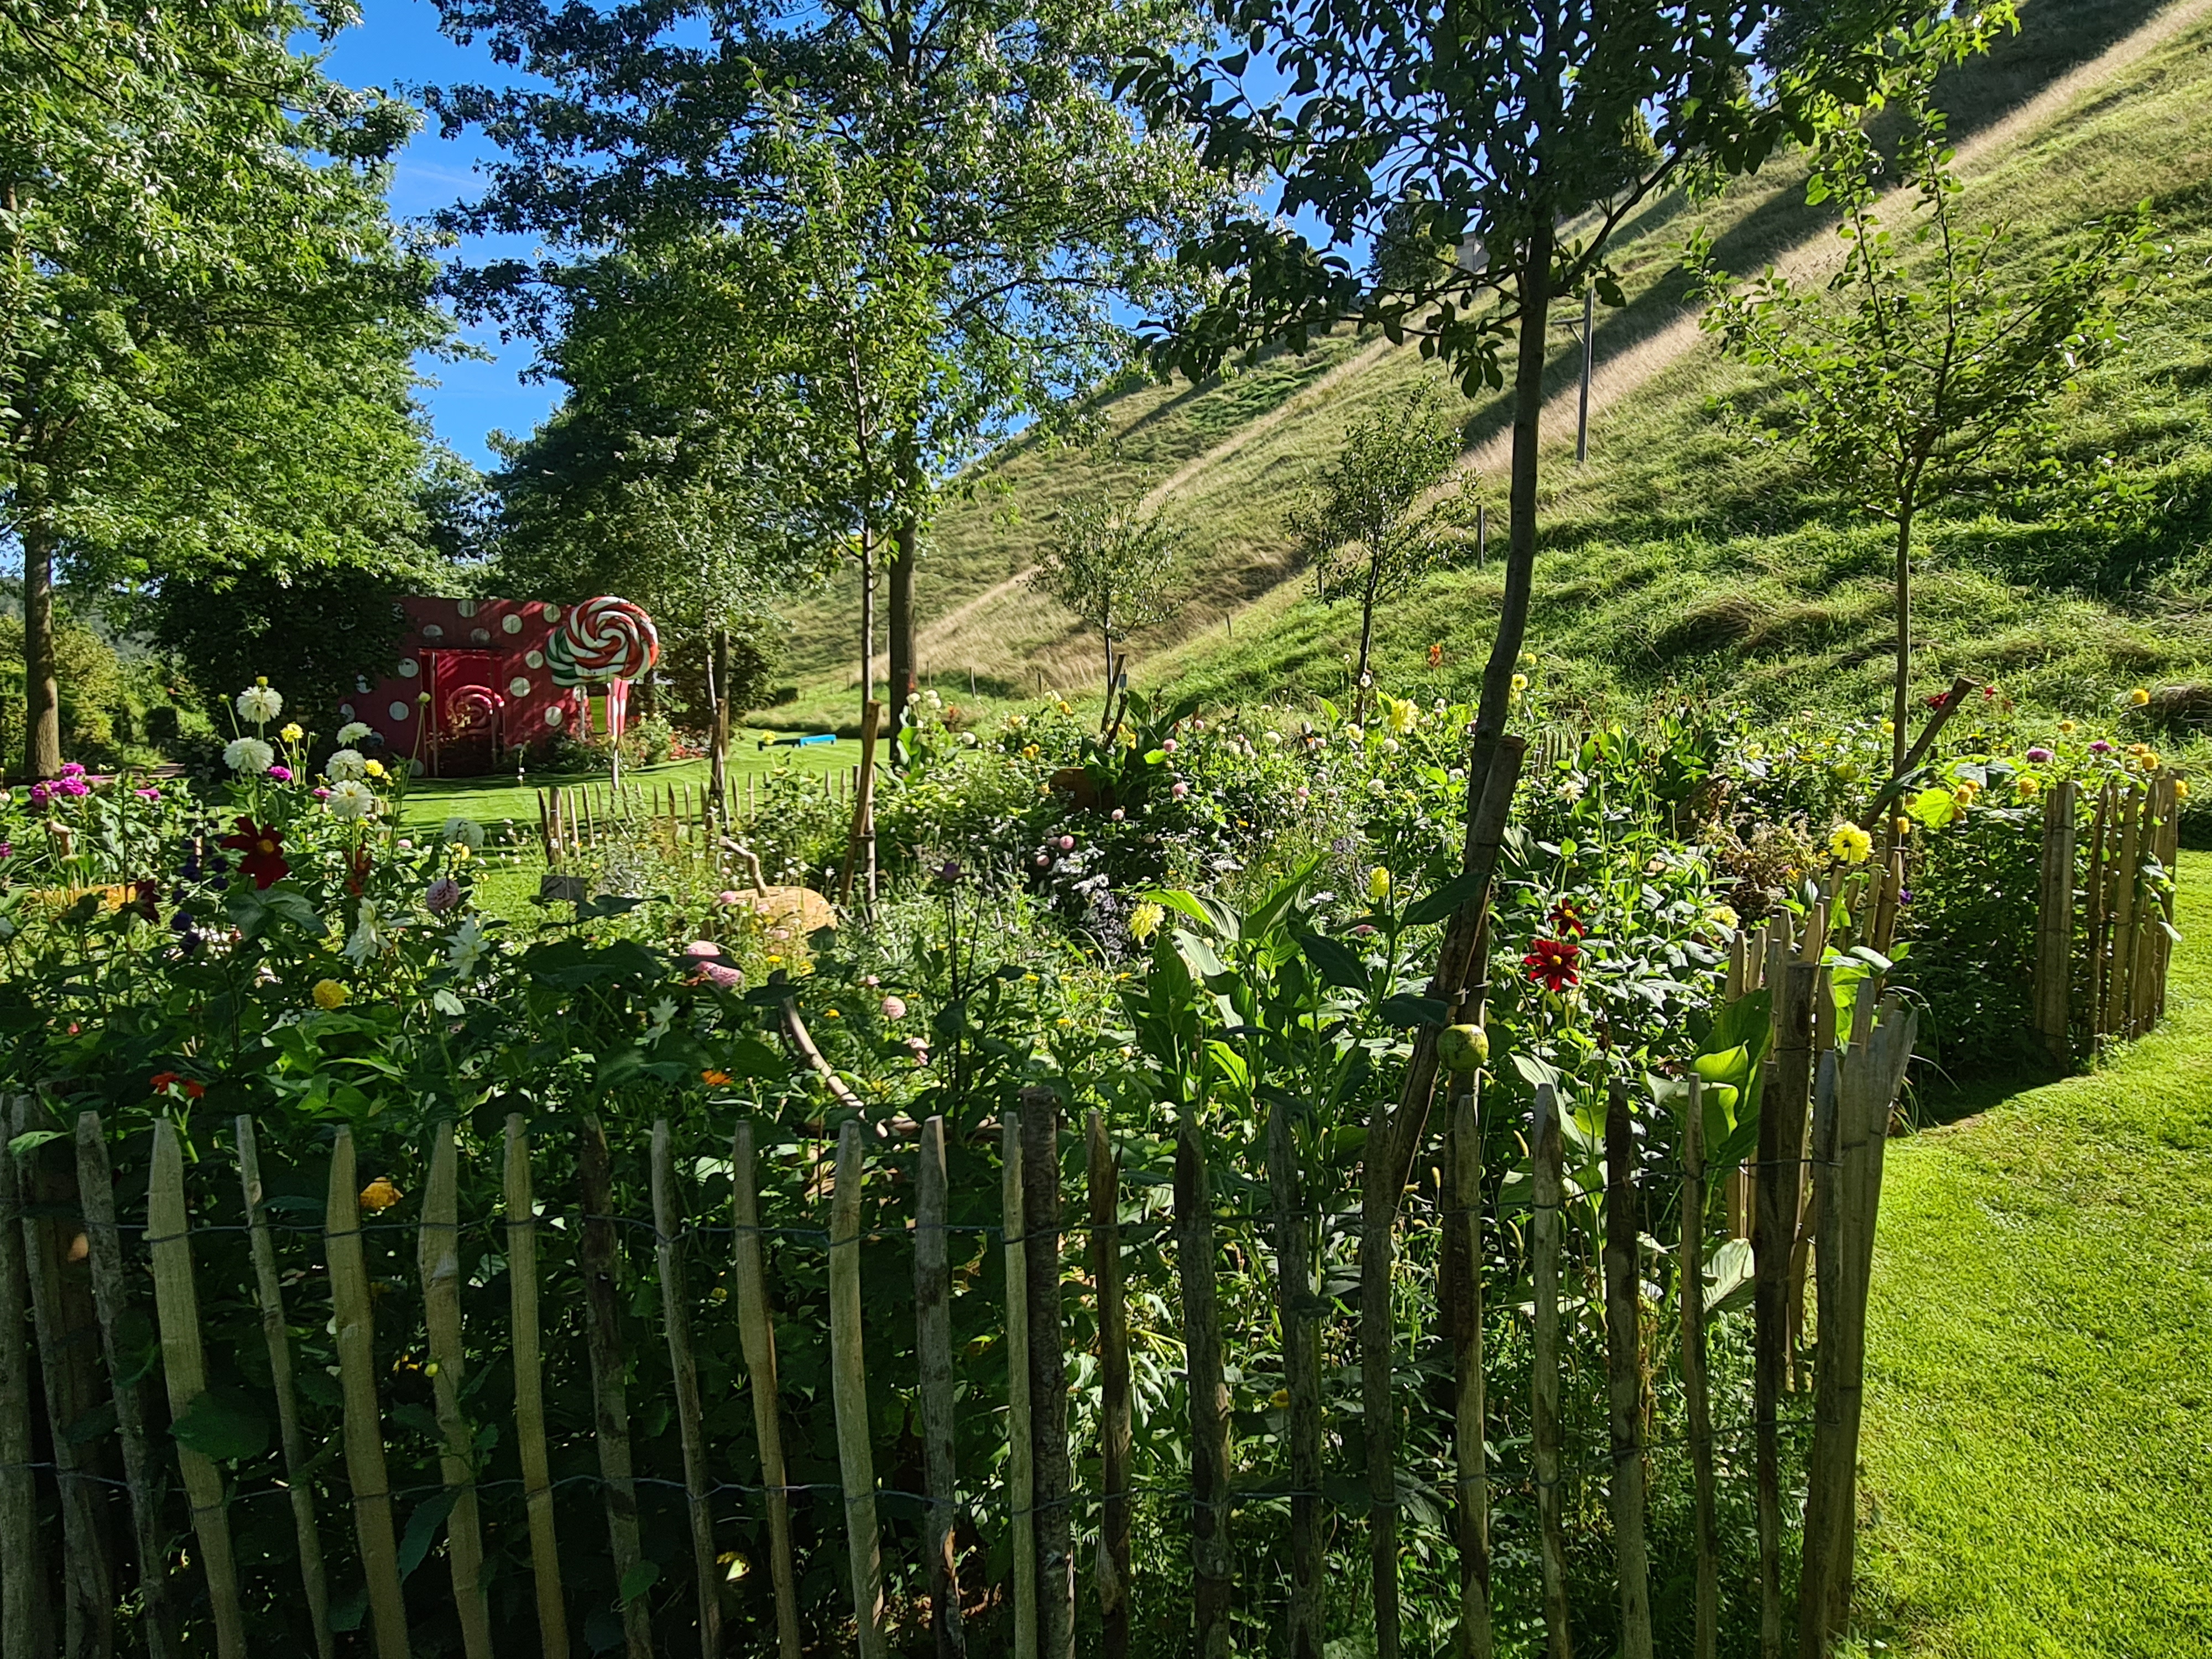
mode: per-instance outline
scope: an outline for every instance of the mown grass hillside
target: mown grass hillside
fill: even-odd
[[[2212,634],[2204,610],[2212,541],[2212,6],[2029,0],[2023,33],[1946,83],[1972,216],[2014,223],[2025,258],[2090,218],[2149,200],[2174,251],[2174,280],[2130,318],[2130,349],[2069,395],[2056,454],[2016,456],[2018,483],[1927,526],[1917,673],[1936,686],[1960,670],[1992,677],[2024,700],[2081,707],[2144,680],[2172,685],[2172,707],[2186,717]],[[1556,350],[1534,636],[1554,687],[1601,704],[1703,684],[1771,713],[1815,703],[1869,706],[1887,672],[1887,532],[1811,488],[1726,417],[1730,402],[1758,398],[1758,380],[1723,361],[1695,326],[1680,253],[1692,231],[1706,231],[1728,269],[1747,272],[1779,259],[1814,270],[1830,244],[1820,214],[1803,203],[1801,165],[1785,156],[1758,179],[1711,199],[1664,198],[1642,211],[1617,246],[1627,307],[1600,314],[1590,464],[1573,464],[1571,395],[1580,354],[1563,319]],[[1137,642],[1138,673],[1228,697],[1328,695],[1342,687],[1357,617],[1313,603],[1293,558],[1284,515],[1340,444],[1345,423],[1431,372],[1413,350],[1345,331],[1301,356],[1280,354],[1209,385],[1134,383],[1099,399],[1095,440],[1016,443],[939,520],[920,584],[924,675],[943,689],[1012,695],[1094,680],[1097,648],[1023,581],[1060,502],[1082,495],[1147,494],[1188,529],[1193,550],[1183,611]],[[1457,690],[1479,672],[1499,582],[1466,560],[1389,608],[1377,626],[1382,678]],[[856,677],[857,592],[848,580],[799,610],[796,645],[807,692],[791,716],[807,720],[845,714]],[[1466,487],[1501,511],[1504,407],[1497,398],[1466,405]]]

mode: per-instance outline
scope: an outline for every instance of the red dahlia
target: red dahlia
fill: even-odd
[[[240,868],[252,878],[257,889],[264,889],[289,873],[289,865],[282,855],[283,831],[274,825],[256,825],[250,816],[240,815],[234,822],[235,833],[219,841],[222,848],[240,853]]]
[[[1532,950],[1522,960],[1531,980],[1556,993],[1579,983],[1580,945],[1573,939],[1538,939],[1532,941]]]

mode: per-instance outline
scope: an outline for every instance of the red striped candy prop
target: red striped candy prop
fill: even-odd
[[[659,649],[656,628],[642,608],[617,597],[600,596],[572,606],[549,642],[547,654],[555,684],[567,687],[588,683],[629,681],[641,678],[656,665]]]

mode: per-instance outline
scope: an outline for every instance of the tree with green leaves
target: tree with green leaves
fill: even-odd
[[[1317,597],[1327,605],[1353,599],[1360,608],[1360,631],[1355,672],[1354,721],[1364,722],[1370,688],[1373,617],[1379,601],[1405,591],[1437,562],[1443,547],[1442,505],[1428,499],[1453,473],[1460,450],[1461,430],[1439,387],[1425,381],[1407,394],[1347,423],[1344,449],[1288,520],[1301,553],[1312,565]]]
[[[1170,252],[1229,188],[1201,171],[1180,133],[1150,130],[1113,97],[1112,66],[1139,45],[1190,41],[1196,22],[1188,0],[836,0],[802,10],[726,7],[702,0],[604,10],[530,0],[440,0],[447,30],[465,40],[479,35],[537,84],[519,89],[447,88],[430,95],[450,128],[479,124],[506,149],[485,196],[446,216],[453,228],[532,232],[544,240],[544,259],[489,266],[459,285],[465,301],[544,334],[544,294],[578,259],[727,233],[789,249],[780,315],[816,341],[805,383],[825,395],[840,375],[861,390],[835,392],[850,419],[842,474],[828,474],[829,452],[811,458],[842,495],[864,549],[887,548],[890,696],[901,702],[914,683],[915,564],[939,492],[1018,422],[1050,415],[1127,354],[1117,304],[1163,304],[1180,282]]]
[[[0,526],[22,549],[28,772],[48,776],[61,764],[53,623],[57,567],[95,583],[204,572],[240,586],[311,568],[386,563],[420,556],[414,352],[442,343],[447,327],[429,302],[434,269],[426,252],[397,239],[385,213],[386,159],[410,130],[404,107],[337,87],[291,40],[340,27],[350,12],[232,0],[181,9],[137,0],[96,0],[64,9],[8,0],[0,4]]]
[[[1183,558],[1184,534],[1158,514],[1146,512],[1138,502],[1074,501],[1060,512],[1052,537],[1029,580],[1075,617],[1103,643],[1108,707],[1125,662],[1118,648],[1133,630],[1166,620],[1178,607],[1173,584]]]
[[[1894,529],[1892,767],[1903,768],[1913,678],[1912,565],[1916,523],[1922,514],[2021,474],[2024,448],[2048,434],[2058,395],[2121,343],[2121,311],[2154,279],[2160,258],[2146,205],[2136,213],[2031,245],[2011,225],[1966,223],[1943,113],[1930,99],[1936,58],[1902,61],[1887,100],[1900,129],[1893,155],[1859,123],[1830,128],[1814,150],[1808,199],[1836,203],[1843,218],[1844,260],[1825,280],[1796,279],[1773,270],[1741,284],[1717,270],[1705,245],[1692,253],[1710,307],[1703,319],[1733,357],[1774,371],[1784,397],[1758,421],[1765,436],[1791,447],[1816,477]]]

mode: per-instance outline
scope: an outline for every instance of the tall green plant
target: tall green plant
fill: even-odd
[[[1109,704],[1122,659],[1116,648],[1133,629],[1164,620],[1177,606],[1171,586],[1182,556],[1183,534],[1157,514],[1146,513],[1138,504],[1080,501],[1065,508],[1030,580],[1080,620],[1103,644],[1106,691]]]
[[[1892,771],[1904,764],[1912,679],[1912,562],[1916,523],[1924,512],[1987,490],[2022,469],[2020,446],[2051,428],[2058,398],[2082,372],[2121,346],[2121,313],[2154,276],[2159,259],[2147,203],[2134,214],[2033,246],[2009,223],[1969,224],[1942,112],[1930,100],[1935,72],[1954,52],[1905,52],[1886,100],[1903,126],[1893,162],[1869,126],[1856,122],[1830,128],[1814,149],[1807,199],[1839,206],[1845,252],[1842,264],[1823,282],[1771,270],[1739,285],[1718,270],[1708,240],[1692,248],[1709,308],[1703,320],[1731,356],[1773,371],[1785,396],[1759,426],[1864,512],[1894,526]]]

